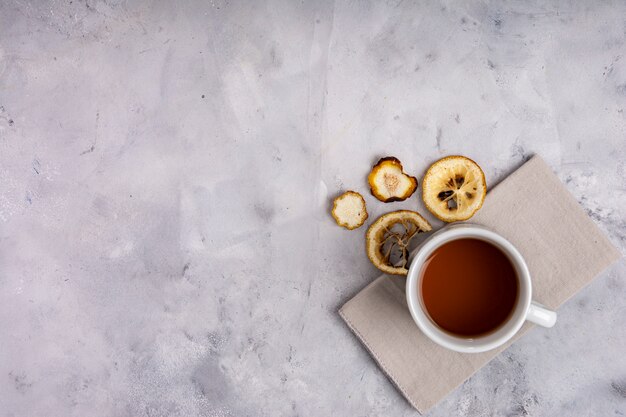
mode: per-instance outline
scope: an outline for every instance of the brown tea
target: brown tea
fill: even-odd
[[[422,269],[421,289],[424,306],[430,317],[439,327],[448,332],[465,337],[476,337],[495,330],[507,320],[515,307],[518,293],[518,281],[515,269],[506,254],[490,243],[478,239],[464,238],[445,243],[434,251],[427,260]]]

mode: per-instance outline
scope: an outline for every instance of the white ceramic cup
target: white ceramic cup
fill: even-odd
[[[547,309],[541,305],[532,301],[532,287],[530,274],[527,265],[518,250],[508,241],[498,234],[480,226],[469,224],[456,224],[447,226],[433,234],[422,243],[417,250],[413,252],[406,283],[406,294],[408,306],[413,319],[424,334],[436,343],[452,350],[460,352],[482,352],[493,349],[509,341],[522,326],[525,320],[546,327],[552,327],[556,321],[556,312]],[[472,338],[457,336],[442,330],[429,316],[423,302],[421,292],[421,273],[425,263],[434,250],[446,243],[460,238],[471,238],[483,240],[495,246],[508,256],[515,268],[519,284],[517,301],[513,311],[506,322],[495,330],[483,336]]]

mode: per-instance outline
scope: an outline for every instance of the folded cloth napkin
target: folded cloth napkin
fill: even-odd
[[[480,211],[471,219],[472,223],[481,224],[505,237],[519,249],[528,264],[533,285],[533,299],[552,309],[556,309],[587,284],[604,269],[619,258],[620,254],[590,219],[542,159],[536,155],[489,192]],[[406,303],[403,278],[384,275],[378,278],[340,308],[340,315],[364,345],[389,378],[413,407],[422,413],[427,411],[533,326],[527,323],[509,343],[497,349],[479,354],[457,353],[439,346],[422,334],[411,317]]]

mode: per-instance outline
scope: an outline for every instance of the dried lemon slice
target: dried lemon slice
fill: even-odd
[[[333,203],[333,208],[331,213],[337,224],[350,230],[360,227],[368,217],[365,201],[361,194],[353,191],[348,191],[335,199]]]
[[[403,172],[403,168],[401,163],[396,157],[386,157],[380,159],[372,169],[368,177],[368,182],[371,188],[372,194],[379,200],[384,202],[403,201],[412,195],[417,187],[417,179]]]
[[[486,183],[484,174],[480,167],[472,160],[463,156],[449,156],[432,164],[426,173],[422,184],[423,194],[423,200],[428,210],[441,220],[447,222],[466,220],[473,216],[482,205],[486,194]]]
[[[366,234],[366,247],[367,255],[370,260],[377,268],[386,273],[397,275],[406,275],[408,271],[407,267],[409,251],[408,247],[412,238],[419,233],[429,231],[433,228],[419,213],[406,210],[401,210],[389,213],[383,215],[370,225]]]

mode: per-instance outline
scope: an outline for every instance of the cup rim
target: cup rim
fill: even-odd
[[[420,329],[429,339],[442,346],[458,352],[469,353],[477,353],[487,351],[501,346],[513,337],[523,325],[532,299],[532,285],[528,268],[521,254],[514,245],[500,235],[482,226],[468,223],[446,226],[429,237],[412,255],[406,282],[406,295],[408,307],[414,321]],[[517,304],[512,315],[499,329],[494,332],[478,338],[464,338],[453,335],[442,330],[434,324],[423,308],[420,295],[420,272],[425,260],[433,251],[444,243],[464,237],[482,239],[496,246],[506,254],[515,266],[520,288]]]

